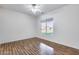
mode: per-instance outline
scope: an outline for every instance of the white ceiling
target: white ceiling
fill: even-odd
[[[0,4],[1,9],[2,8],[5,8],[15,11],[28,14],[31,15],[37,16],[35,15],[30,11],[32,10],[29,10],[28,6],[31,4]],[[40,4],[41,7],[39,8],[42,10],[43,14],[51,11],[55,10],[64,6],[64,4]],[[41,15],[40,13],[39,15]]]

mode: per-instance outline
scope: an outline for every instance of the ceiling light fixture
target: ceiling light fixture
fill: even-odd
[[[39,4],[31,4],[31,9],[32,13],[36,15],[41,13],[40,6]]]

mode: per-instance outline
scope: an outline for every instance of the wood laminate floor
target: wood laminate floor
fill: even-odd
[[[29,38],[31,39],[26,39],[12,42],[1,44],[0,45],[0,55],[41,55],[40,51],[41,53],[40,47],[40,43],[42,43],[49,46],[49,47],[54,48],[54,52],[53,51],[51,52],[49,48],[48,51],[45,53],[46,52],[41,51],[45,54],[44,55],[49,55],[46,53],[52,54],[54,53],[54,55],[79,55],[79,50],[77,49],[76,49],[69,47],[59,44],[52,42],[42,39],[38,38]],[[44,49],[44,51],[45,51],[45,50]]]

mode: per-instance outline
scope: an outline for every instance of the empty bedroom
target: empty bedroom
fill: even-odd
[[[79,4],[0,4],[0,55],[79,55]]]

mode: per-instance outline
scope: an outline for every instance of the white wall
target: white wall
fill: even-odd
[[[59,43],[65,45],[72,47],[77,48],[79,49],[79,5],[68,5],[66,6],[65,6],[62,8],[58,10],[50,12],[39,17],[38,22],[38,36],[44,38],[46,38],[48,40]],[[48,17],[53,17],[55,21],[54,28],[55,29],[53,34],[48,36],[49,35],[45,35],[41,34],[40,29],[40,20]]]
[[[18,12],[5,9],[0,8],[0,43],[9,42],[9,41],[13,41],[21,39],[32,38],[30,37],[35,37],[35,18],[26,14],[23,14]]]

